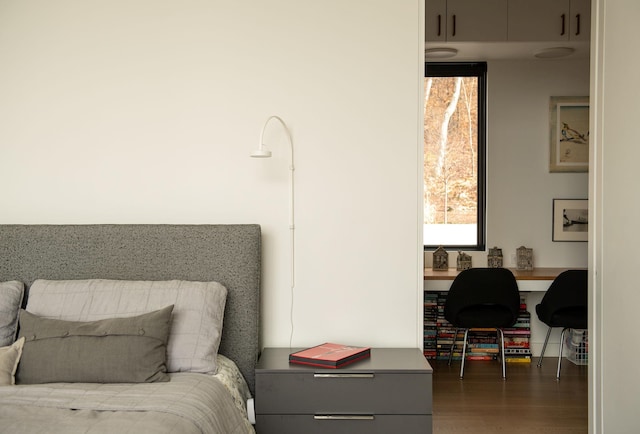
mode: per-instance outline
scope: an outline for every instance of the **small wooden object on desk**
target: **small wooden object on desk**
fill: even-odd
[[[521,246],[516,250],[517,256],[517,270],[533,270],[533,249],[524,247],[526,246]]]
[[[503,258],[502,249],[497,247],[489,248],[488,259],[488,265],[486,265],[490,268],[503,268]]]
[[[288,348],[265,348],[256,367],[256,429],[258,434],[348,434],[386,434],[390,433],[423,434],[432,434],[432,370],[419,348],[372,348],[369,357],[339,369],[314,367],[289,363],[289,354],[295,351]]]
[[[433,270],[444,271],[448,270],[448,253],[443,246],[439,246],[433,253],[433,264],[432,266]]]
[[[472,257],[469,255],[461,251],[460,250],[457,259],[457,265],[456,269],[457,271],[461,271],[472,268]]]

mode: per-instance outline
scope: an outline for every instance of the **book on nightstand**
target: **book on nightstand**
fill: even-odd
[[[289,362],[291,363],[307,365],[328,368],[339,368],[370,357],[370,347],[358,347],[332,343],[325,343],[296,352],[289,355]]]

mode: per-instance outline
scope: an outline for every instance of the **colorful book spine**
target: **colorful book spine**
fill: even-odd
[[[456,330],[444,317],[444,307],[447,295],[447,291],[425,291],[424,295],[425,305],[424,346],[427,359],[448,360],[454,338],[456,343],[453,355],[453,360],[460,360],[464,335],[464,331],[460,330],[455,337]],[[531,361],[530,340],[530,334],[531,315],[527,310],[526,298],[521,297],[519,316],[514,326],[503,330],[505,341],[505,361],[510,362],[527,363]],[[496,360],[499,355],[499,341],[494,328],[473,329],[469,334],[466,360]]]

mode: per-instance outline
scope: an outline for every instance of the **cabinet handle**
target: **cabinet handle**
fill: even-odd
[[[374,374],[372,373],[356,373],[346,374],[348,373],[341,374],[335,373],[337,374],[325,374],[315,373],[313,378],[374,378]]]
[[[374,415],[314,415],[314,420],[374,420]]]
[[[564,36],[565,34],[565,24],[566,18],[565,14],[562,14],[561,17],[561,24],[562,22],[561,29],[561,36]]]
[[[580,34],[580,19],[581,17],[579,13],[577,14],[576,15],[576,24],[577,24],[576,28],[576,32],[575,34],[576,36]]]
[[[455,37],[456,35],[456,16],[455,13],[452,17],[452,25],[453,23],[452,32],[452,36]]]
[[[439,14],[437,18],[437,26],[438,30],[437,31],[437,35],[438,37],[441,36],[441,15]]]

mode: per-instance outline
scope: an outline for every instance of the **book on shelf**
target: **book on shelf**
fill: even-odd
[[[494,356],[490,355],[466,355],[466,360],[485,361],[487,361],[494,360]],[[454,355],[455,357],[455,352]]]
[[[531,363],[531,356],[518,356],[514,357],[505,357],[505,362],[508,363]]]
[[[289,362],[291,363],[307,365],[328,368],[339,368],[363,359],[370,357],[370,347],[359,347],[333,343],[325,343],[289,354]]]

